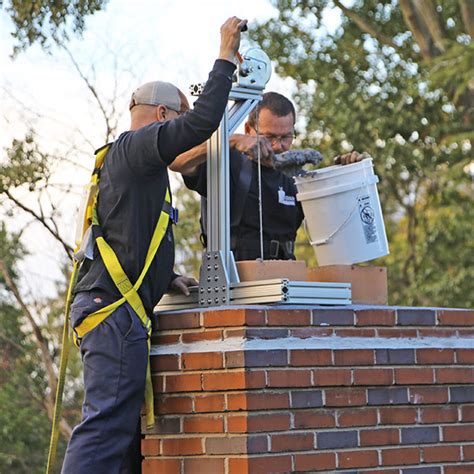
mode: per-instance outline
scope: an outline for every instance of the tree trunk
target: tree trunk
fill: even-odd
[[[412,3],[426,26],[437,50],[435,55],[445,52],[445,33],[435,8],[435,3],[431,0],[418,0]]]
[[[419,15],[413,6],[413,2],[410,0],[399,0],[399,5],[406,24],[412,33],[414,38],[420,49],[422,58],[426,60],[432,59],[437,52],[430,34],[423,20]]]
[[[474,2],[471,0],[460,0],[460,4],[461,14],[466,31],[470,36],[471,40],[474,39]]]

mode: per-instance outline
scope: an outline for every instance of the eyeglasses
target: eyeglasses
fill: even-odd
[[[291,143],[295,137],[295,136],[294,132],[293,134],[283,135],[259,134],[262,136],[266,138],[270,143],[273,143],[277,141],[281,143]]]
[[[265,138],[271,143],[277,142],[277,141],[283,144],[288,144],[292,142],[296,136],[295,132],[293,132],[293,133],[285,135],[262,134],[258,135],[261,136]],[[256,131],[255,127],[254,130]]]

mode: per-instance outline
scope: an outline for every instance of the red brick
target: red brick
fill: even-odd
[[[338,453],[338,467],[343,468],[373,467],[378,465],[378,455],[377,451],[373,450],[368,451],[360,450],[355,451],[344,451]]]
[[[471,406],[463,406],[462,408],[461,415],[462,413],[462,418],[461,418],[463,422],[470,421],[474,421],[474,405],[469,405]]]
[[[334,331],[334,335],[338,337],[375,337],[376,335],[376,330],[374,329],[352,328],[348,328],[340,329],[336,328]]]
[[[220,327],[243,326],[246,324],[246,317],[245,309],[224,309],[226,310],[210,311],[203,312],[203,325],[207,328]]]
[[[420,328],[417,330],[418,334],[418,337],[422,338],[429,337],[448,338],[457,337],[457,330],[449,328],[431,327],[433,328]]]
[[[240,328],[238,329],[227,329],[223,331],[224,337],[224,339],[235,337],[240,338],[245,338],[247,334],[247,329],[245,328]]]
[[[206,454],[210,455],[219,454],[245,454],[247,451],[247,436],[238,436],[214,437],[205,439],[205,450]]]
[[[180,374],[178,375],[167,375],[165,378],[165,392],[170,393],[180,392],[199,391],[201,390],[201,374]]]
[[[380,420],[380,424],[415,424],[417,417],[417,409],[413,408],[397,407],[389,407],[385,408],[379,408]]]
[[[184,474],[201,474],[205,473],[220,474],[224,474],[225,471],[224,460],[223,458],[217,458],[214,457],[210,458],[190,458],[184,459]]]
[[[352,380],[351,373],[350,369],[318,369],[313,372],[314,374],[314,386],[347,386],[351,385]]]
[[[224,411],[224,395],[207,395],[205,396],[199,396],[195,397],[195,412],[220,412]]]
[[[356,311],[356,326],[394,326],[396,322],[394,310],[363,310],[361,311]]]
[[[214,369],[218,369],[223,368],[223,356],[222,352],[205,352],[203,353],[186,353],[182,355],[182,364],[184,370],[197,370]]]
[[[454,368],[436,368],[436,382],[440,384],[445,384],[449,383],[456,384],[465,384],[474,382],[474,368]]]
[[[456,350],[457,354],[457,360],[459,364],[474,364],[474,349],[458,349]]]
[[[268,372],[268,387],[311,387],[311,370],[272,370]]]
[[[164,376],[162,375],[157,375],[152,373],[151,377],[152,379],[153,392],[159,394],[160,394],[164,393]]]
[[[153,333],[151,337],[151,344],[161,346],[169,344],[174,344],[180,342],[181,334],[169,334]]]
[[[248,432],[247,415],[238,415],[234,416],[227,416],[227,432],[232,433],[244,433]]]
[[[196,328],[200,327],[200,313],[175,313],[173,314],[163,314],[159,315],[157,319],[157,323],[159,330],[179,329]]]
[[[246,375],[244,371],[236,372],[226,371],[228,372],[208,373],[204,373],[202,377],[203,377],[203,390],[227,390],[242,389],[246,388]]]
[[[225,366],[229,369],[238,369],[245,368],[245,351],[231,351],[225,353]]]
[[[457,407],[443,406],[439,406],[435,407],[424,408],[420,409],[420,421],[423,423],[449,423],[458,421],[458,411]]]
[[[323,471],[328,472],[328,470],[332,470],[336,468],[336,457],[334,453],[328,452],[329,453],[306,454],[297,454],[294,456],[295,462],[295,468],[297,472],[306,471],[314,472]]]
[[[464,465],[444,466],[443,470],[443,474],[461,474],[465,473],[468,474],[472,474],[474,471],[474,464],[466,464],[468,465]]]
[[[345,349],[341,350],[334,350],[334,357],[335,365],[346,365],[350,366],[361,365],[373,365],[375,360],[374,355],[374,351],[367,349]]]
[[[447,364],[454,363],[455,351],[452,349],[417,349],[416,354],[417,362],[420,364]]]
[[[264,326],[265,324],[266,318],[266,314],[265,310],[249,309],[245,309],[246,315],[246,321],[248,326]]]
[[[464,445],[462,446],[463,458],[466,461],[473,461],[474,459],[474,445],[472,444],[470,445]]]
[[[257,370],[251,370],[246,372],[246,380],[247,388],[252,389],[261,388],[265,388],[266,386],[266,378],[265,371],[263,370],[255,371]]]
[[[439,324],[445,326],[474,326],[474,311],[464,310],[442,310],[437,312],[438,320]]]
[[[387,429],[363,430],[360,431],[360,446],[373,446],[394,445],[398,445],[400,441],[400,434],[398,429],[392,428]]]
[[[192,397],[157,397],[155,400],[156,413],[161,414],[176,414],[191,413],[193,409],[192,404]]]
[[[156,372],[175,371],[179,370],[179,366],[180,358],[178,355],[171,354],[169,355],[163,355],[151,356],[150,359],[151,372],[154,373]]]
[[[249,432],[259,432],[282,431],[289,430],[291,421],[289,413],[273,413],[271,414],[266,414],[250,415],[247,420],[248,428]]]
[[[337,390],[325,390],[325,405],[334,407],[347,406],[356,406],[365,405],[367,401],[367,395],[365,390],[359,389],[339,389]]]
[[[290,329],[290,333],[291,337],[302,338],[300,339],[305,339],[313,337],[321,337],[332,336],[334,333],[334,329],[327,327],[310,327],[306,328],[294,328]]]
[[[267,310],[267,324],[270,326],[284,326],[288,327],[295,326],[309,326],[311,323],[311,312],[308,310],[295,310]]]
[[[301,434],[295,434],[276,434],[271,436],[271,452],[286,451],[302,451],[312,449],[314,448],[314,437],[313,433]]]
[[[185,417],[183,421],[183,429],[184,433],[218,433],[223,432],[224,428],[223,417],[221,416],[195,416]]]
[[[377,329],[377,336],[384,338],[413,338],[417,337],[417,329],[394,328],[386,329]]]
[[[199,454],[203,454],[202,442],[202,438],[187,438],[165,439],[162,440],[162,454],[166,456],[177,456]]]
[[[354,379],[354,385],[368,385],[372,386],[377,385],[393,385],[393,369],[371,369],[353,369]]]
[[[290,365],[295,366],[332,366],[332,351],[325,349],[316,349],[314,350],[294,350],[290,351]]]
[[[415,404],[423,404],[446,403],[448,400],[448,389],[443,387],[417,387],[415,388],[410,388],[410,403]]]
[[[181,474],[181,460],[177,459],[149,459],[145,458],[142,463],[142,474],[154,474],[159,472],[161,474]]]
[[[371,408],[369,409],[363,408],[359,409],[347,410],[339,410],[337,414],[337,425],[340,427],[363,426],[372,426],[377,424],[377,410]]]
[[[284,473],[288,473],[292,471],[291,455],[281,456],[269,456],[244,459],[229,458],[229,474],[253,474]],[[211,474],[210,472],[205,474]]]
[[[461,453],[460,446],[446,446],[440,445],[433,447],[423,447],[423,459],[425,463],[444,462],[461,461]]]
[[[446,426],[442,427],[443,433],[443,440],[446,442],[465,441],[469,441],[474,440],[474,425],[461,425],[457,426]]]
[[[397,448],[395,449],[385,449],[381,451],[382,455],[382,461],[384,466],[397,465],[405,465],[414,464],[416,465],[420,463],[420,450],[417,448]]]
[[[222,330],[202,330],[198,332],[184,332],[182,335],[182,343],[190,343],[199,341],[216,340],[222,340]]]
[[[334,415],[332,411],[323,411],[319,409],[318,410],[304,411],[299,411],[295,412],[294,417],[294,425],[295,429],[318,428],[331,428],[336,426],[335,421]]]
[[[289,408],[289,396],[288,392],[284,393],[267,392],[263,393],[230,394],[227,395],[227,409],[232,411],[243,410],[276,409],[281,408]]]
[[[427,368],[420,368],[417,367],[413,368],[399,368],[395,369],[395,384],[408,385],[431,384],[434,382],[434,376],[433,369]]]
[[[146,438],[141,440],[141,454],[144,456],[158,456],[160,453],[160,439],[158,438]]]

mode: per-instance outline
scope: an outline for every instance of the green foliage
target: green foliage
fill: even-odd
[[[0,369],[0,472],[29,474],[42,472],[48,444],[50,425],[49,420],[42,406],[42,395],[44,388],[42,381],[44,374],[39,368],[38,361],[35,355],[35,347],[30,343],[21,326],[22,322],[21,314],[13,307],[4,303],[0,303],[0,357],[2,361]]]
[[[446,53],[431,62],[420,59],[420,49],[412,33],[405,23],[397,2],[370,0],[353,2],[350,12],[372,27],[371,35],[345,15],[341,15],[341,25],[332,33],[324,28],[322,19],[330,2],[326,0],[310,0],[302,2],[279,0],[272,3],[279,9],[278,17],[256,27],[256,40],[276,63],[276,70],[280,75],[291,77],[297,82],[295,99],[307,128],[301,139],[302,145],[317,148],[327,156],[327,166],[332,156],[352,149],[369,152],[374,158],[375,169],[381,180],[379,189],[391,250],[391,256],[374,263],[388,265],[391,304],[426,304],[444,306],[469,306],[472,302],[472,258],[466,248],[465,235],[472,233],[468,210],[472,208],[473,195],[469,176],[461,170],[472,158],[472,123],[468,120],[470,103],[466,98],[472,74],[472,45],[464,33],[457,2],[439,2],[438,13],[446,34]],[[302,247],[301,256],[311,254]]]
[[[23,140],[14,139],[11,146],[7,151],[7,159],[5,164],[0,164],[0,193],[4,192],[23,185],[27,185],[30,191],[34,191],[41,181],[47,180],[48,176],[48,157],[40,151],[38,144],[36,143],[34,134],[31,130]]]
[[[175,204],[179,210],[179,224],[173,228],[176,245],[176,268],[181,274],[198,278],[203,247],[200,240],[200,236],[201,232],[199,220],[200,216],[200,200],[198,195],[194,192],[189,190],[182,184],[174,194]]]
[[[11,274],[15,277],[16,275],[14,266],[16,261],[25,256],[26,250],[20,242],[20,233],[12,234],[8,233],[4,222],[0,222],[0,261],[3,261]],[[0,289],[5,283],[3,277],[0,273]]]
[[[75,34],[80,34],[84,31],[85,18],[104,8],[108,0],[63,0],[59,2],[39,1],[10,0],[6,2],[5,9],[12,19],[15,29],[12,35],[17,42],[14,48],[14,55],[36,43],[46,49],[54,42],[63,42],[69,39],[68,31],[72,31]]]

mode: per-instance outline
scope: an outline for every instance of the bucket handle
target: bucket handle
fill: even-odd
[[[315,241],[312,240],[308,230],[306,222],[306,218],[304,219],[303,224],[304,229],[311,246],[319,246],[328,244],[331,239],[347,224],[352,217],[357,208],[359,204],[359,199],[361,195],[363,187],[360,187],[358,194],[355,200],[355,204],[350,212],[344,221],[326,238]]]

